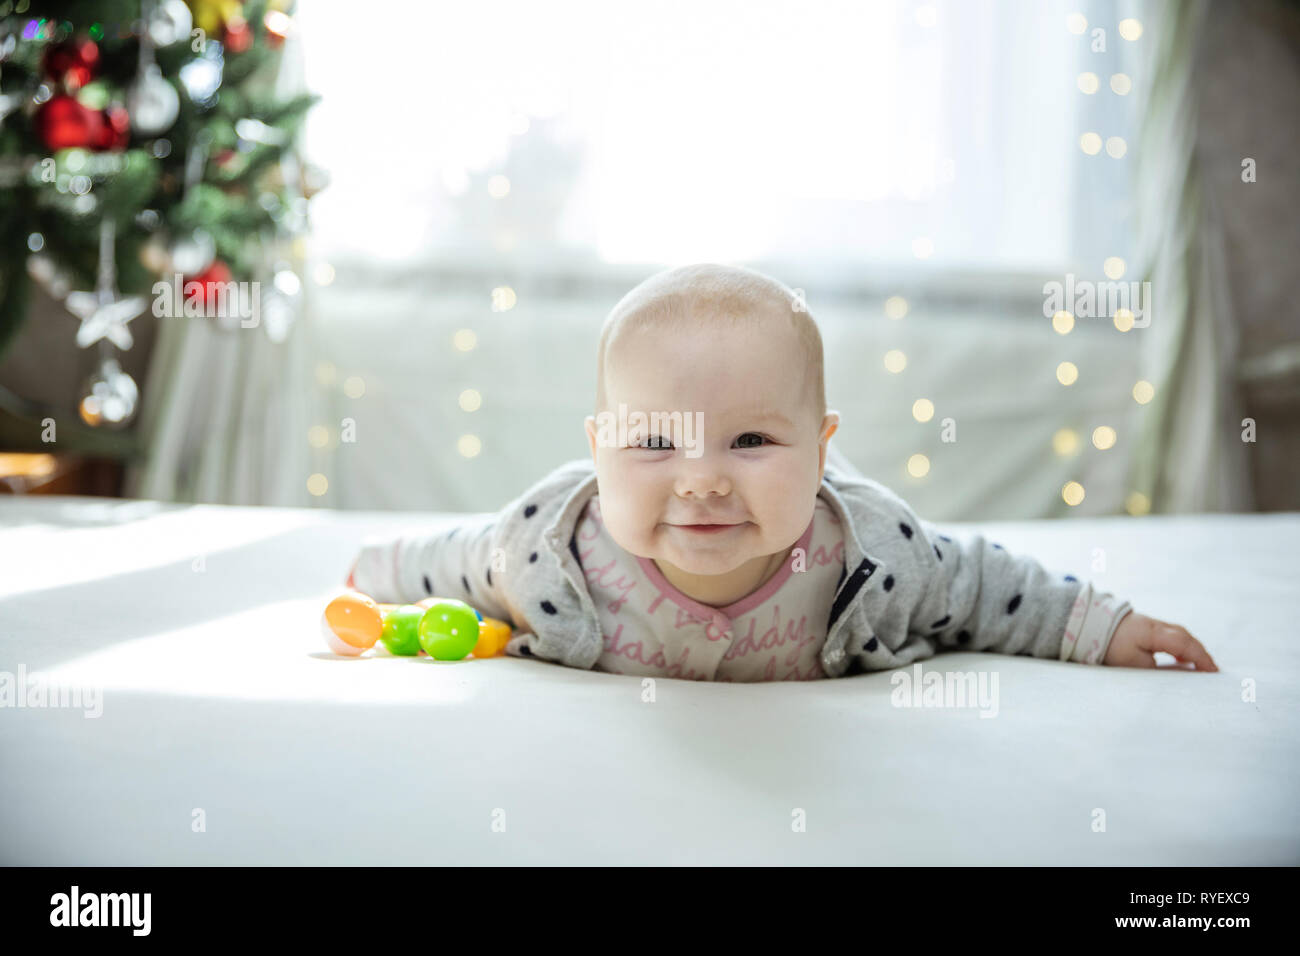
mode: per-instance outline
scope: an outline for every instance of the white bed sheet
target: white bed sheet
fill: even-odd
[[[325,650],[317,623],[363,536],[435,525],[456,516],[181,505],[79,497],[0,498],[0,671],[23,679],[102,688],[102,708],[0,707],[0,864],[148,864],[1300,864],[1300,694],[1297,690],[1300,514],[947,524],[957,536],[979,529],[1011,549],[1129,597],[1139,611],[1184,625],[1212,651],[1221,673],[1119,669],[986,654],[942,654],[923,668],[997,674],[999,714],[990,720],[974,709],[895,708],[889,672],[807,683],[732,685],[659,679],[654,702],[644,702],[641,680],[524,660],[337,659]]]

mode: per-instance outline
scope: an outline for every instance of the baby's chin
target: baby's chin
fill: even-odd
[[[736,570],[753,558],[762,556],[762,549],[757,547],[758,537],[752,523],[736,530],[712,534],[700,534],[672,528],[661,530],[652,549],[655,560],[666,561],[685,572],[700,575],[723,575]]]

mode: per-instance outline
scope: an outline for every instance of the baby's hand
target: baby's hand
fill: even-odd
[[[1131,611],[1121,621],[1114,633],[1103,661],[1104,665],[1151,668],[1156,667],[1154,652],[1161,651],[1171,654],[1180,662],[1194,664],[1196,670],[1219,671],[1204,646],[1184,628]]]

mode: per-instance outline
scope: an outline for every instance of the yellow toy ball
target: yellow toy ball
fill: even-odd
[[[377,643],[382,632],[383,614],[380,606],[369,597],[358,592],[347,592],[332,600],[326,607],[321,618],[321,630],[327,644],[334,653],[344,656],[358,656]]]
[[[474,658],[482,658],[498,656],[503,652],[512,632],[510,625],[497,619],[485,618],[479,623],[479,638],[472,652]]]

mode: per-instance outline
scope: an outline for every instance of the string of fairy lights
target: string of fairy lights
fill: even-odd
[[[334,430],[318,423],[308,430],[307,439],[312,448],[325,451],[334,451],[341,442],[341,429]],[[518,303],[517,293],[509,285],[498,285],[489,292],[490,310],[495,313],[508,312]],[[456,452],[466,459],[473,459],[482,452],[482,439],[472,430],[461,433],[456,440]],[[451,346],[456,352],[468,354],[478,347],[478,335],[472,328],[459,328],[451,335]],[[457,405],[464,413],[474,413],[482,407],[482,395],[476,388],[465,387],[457,395]],[[338,370],[332,362],[323,359],[315,368],[316,381],[323,388],[333,388],[338,382]],[[503,199],[509,194],[511,186],[508,177],[496,173],[486,180],[485,189],[492,199]],[[342,380],[342,392],[348,399],[360,399],[365,393],[365,382],[361,375],[349,375]],[[307,478],[307,490],[314,497],[322,497],[328,493],[329,479],[324,473],[316,471]],[[325,286],[335,278],[332,267],[322,264],[330,272],[326,278],[317,273],[317,282]]]
[[[1104,149],[1109,157],[1118,161],[1127,154],[1127,144],[1122,136],[1112,135],[1104,139],[1098,132],[1090,130],[1081,134],[1077,145],[1087,156],[1096,156]],[[1051,440],[1054,453],[1061,458],[1077,457],[1083,441],[1075,429],[1063,426],[1054,433]],[[1110,450],[1117,444],[1118,432],[1109,424],[1099,424],[1091,432],[1091,442],[1098,451]],[[917,452],[908,457],[904,467],[910,477],[920,479],[930,474],[931,462],[927,455]],[[1081,481],[1071,479],[1062,486],[1061,497],[1070,508],[1080,505],[1087,494]],[[908,314],[909,304],[902,295],[892,295],[884,303],[884,313],[889,320],[901,320]],[[1072,362],[1063,359],[1056,367],[1055,376],[1062,387],[1072,387],[1079,379],[1079,368]],[[1117,33],[1126,42],[1137,42],[1143,33],[1142,23],[1134,18],[1124,18],[1117,23]],[[883,354],[883,365],[890,374],[900,374],[907,367],[907,356],[902,349],[890,349]],[[1126,495],[1125,510],[1135,516],[1149,513],[1151,504],[1147,495],[1135,490]],[[1052,328],[1060,336],[1068,335],[1075,326],[1075,315],[1067,310],[1058,310],[1051,317]],[[914,420],[921,423],[929,422],[935,415],[935,405],[929,398],[916,398],[911,409]],[[1101,88],[1100,78],[1090,70],[1078,74],[1076,83],[1080,94],[1094,96]],[[1105,258],[1102,269],[1108,280],[1117,281],[1124,277],[1128,266],[1120,256]],[[1139,405],[1147,405],[1155,396],[1155,387],[1150,381],[1138,380],[1131,389],[1132,399]],[[1133,90],[1132,78],[1123,73],[1113,73],[1107,83],[1113,95],[1126,96]],[[1134,328],[1135,316],[1131,309],[1122,307],[1115,310],[1112,319],[1114,327],[1122,334]],[[1089,29],[1085,15],[1075,12],[1066,17],[1066,28],[1071,34],[1082,35]],[[928,258],[934,251],[933,241],[927,237],[919,237],[912,242],[913,255],[918,259]]]

